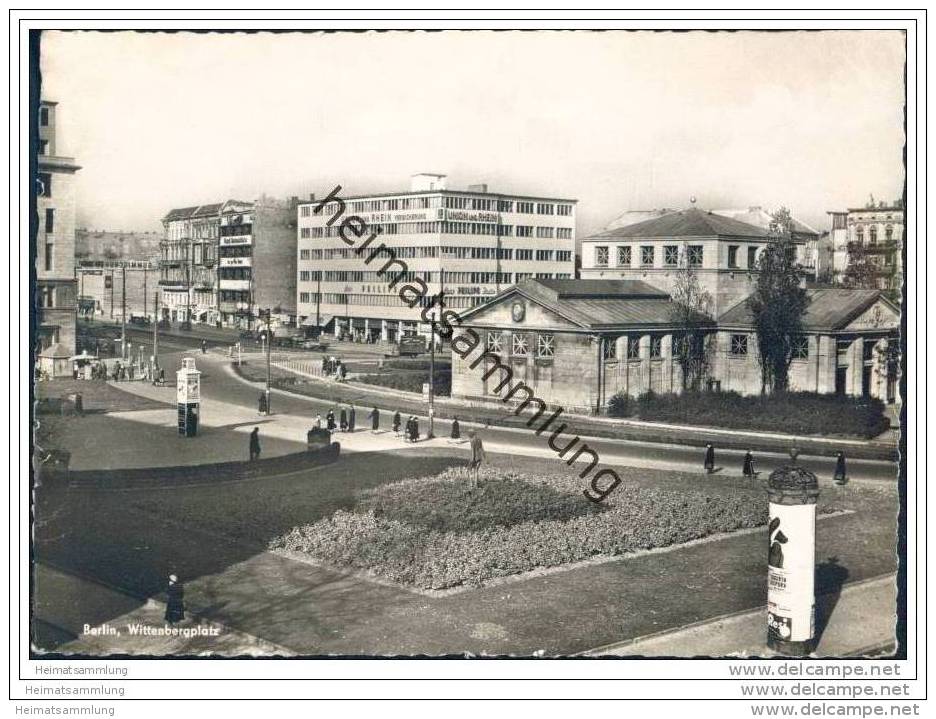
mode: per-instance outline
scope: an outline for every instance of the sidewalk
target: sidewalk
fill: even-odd
[[[817,614],[832,612],[815,651],[817,657],[859,656],[891,649],[895,643],[896,576],[890,575],[846,585],[837,597],[819,597],[817,603]],[[779,656],[765,647],[766,627],[765,608],[717,618],[674,630],[594,649],[584,653],[585,656],[643,656],[656,657],[679,656]]]
[[[36,631],[41,634],[56,634],[60,639],[51,651],[65,654],[74,653],[98,655],[115,654],[177,655],[208,654],[267,656],[274,654],[291,655],[291,651],[276,644],[230,628],[218,622],[205,620],[193,615],[191,607],[186,606],[186,619],[174,626],[180,630],[178,635],[154,633],[165,631],[165,603],[157,598],[140,599],[103,584],[39,563],[36,567]],[[47,601],[53,595],[70,597],[71,603]],[[95,616],[106,617],[99,623],[90,624]],[[141,630],[155,632],[142,635]]]

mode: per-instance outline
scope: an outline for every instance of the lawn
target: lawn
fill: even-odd
[[[577,479],[562,475],[536,474],[493,468],[482,470],[480,488],[470,489],[467,470],[459,466],[435,475],[364,491],[354,505],[312,523],[300,525],[271,541],[269,547],[303,553],[314,559],[335,566],[367,570],[393,581],[425,589],[444,589],[462,585],[478,585],[495,578],[576,562],[599,556],[612,556],[679,544],[716,534],[760,526],[767,521],[767,503],[763,494],[707,492],[702,489],[671,490],[628,483],[618,487],[611,502],[598,506],[582,497]]]

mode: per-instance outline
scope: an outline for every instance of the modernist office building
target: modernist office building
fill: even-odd
[[[172,321],[189,321],[246,329],[255,327],[260,310],[269,310],[285,322],[295,315],[295,216],[296,198],[282,202],[264,196],[253,202],[231,200],[221,203],[173,209],[163,219],[165,234],[160,249],[162,300],[161,316]]]
[[[379,240],[406,264],[411,277],[417,277],[427,284],[427,297],[444,291],[445,307],[458,311],[480,304],[505,288],[528,278],[572,278],[574,274],[576,200],[495,193],[483,185],[470,186],[467,190],[447,190],[445,175],[414,174],[409,192],[340,198],[346,203],[344,216],[357,215],[367,223],[368,233],[379,232]],[[428,333],[430,328],[420,321],[419,310],[408,307],[397,294],[402,283],[390,287],[400,270],[396,265],[382,275],[378,272],[388,259],[384,253],[369,264],[338,236],[339,221],[328,227],[327,223],[337,211],[337,202],[315,213],[318,202],[313,199],[298,205],[298,314],[302,324],[341,336],[349,334],[358,339],[396,341],[402,336]]]
[[[57,368],[64,367],[70,373],[70,363],[61,361],[76,353],[76,305],[77,299],[75,273],[75,174],[80,168],[72,158],[59,155],[56,140],[56,124],[57,102],[41,101],[38,115],[38,133],[36,193],[36,281],[36,299],[38,307],[38,349],[42,366],[58,374]]]

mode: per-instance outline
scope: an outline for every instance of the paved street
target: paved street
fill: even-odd
[[[588,444],[598,451],[604,462],[619,465],[662,468],[691,472],[700,471],[702,454],[698,447],[586,437]],[[227,358],[213,353],[204,355],[196,353],[196,363],[204,372],[202,389],[203,397],[252,410],[256,409],[260,385],[252,385],[234,376]],[[289,416],[276,421],[279,428],[291,423],[295,426],[279,437],[300,440],[316,415],[323,415],[338,402],[356,401],[355,388],[332,384],[333,402],[276,391],[273,398],[274,420],[283,415]],[[555,453],[546,446],[546,438],[524,429],[485,426],[480,429],[488,451],[522,454],[555,458]],[[850,459],[849,473],[852,480],[896,481],[896,466],[890,461]],[[718,449],[717,462],[720,474],[740,476],[744,451]],[[803,454],[799,462],[819,475],[821,482],[831,483],[835,462],[833,457],[816,457]],[[789,461],[787,454],[757,452],[757,470],[765,475]],[[449,437],[450,423],[446,420],[437,420],[435,434],[441,438]],[[165,354],[162,360],[168,367],[178,366],[180,354]],[[364,427],[369,406],[358,404],[358,425]],[[428,424],[428,418],[422,415],[420,425],[423,434]],[[389,425],[390,415],[384,412],[383,425]],[[463,433],[475,424],[463,422]],[[210,413],[203,412],[203,421],[210,422]],[[451,446],[444,440],[438,440],[437,446]],[[339,435],[338,439],[346,443],[347,438]],[[167,401],[174,402],[173,398],[167,395]],[[140,388],[128,387],[132,392]]]

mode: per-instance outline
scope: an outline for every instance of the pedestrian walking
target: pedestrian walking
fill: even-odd
[[[356,411],[353,405],[350,405],[349,409],[348,420],[348,432],[355,432],[356,418]]]
[[[118,359],[113,366],[113,371],[112,375],[113,381],[118,381],[120,376],[120,363]]]
[[[452,419],[454,420],[452,421],[450,437],[453,440],[460,440],[460,427],[459,422],[457,416]]]
[[[369,413],[368,417],[371,419],[372,431],[376,433],[379,429],[380,419],[380,415],[379,411],[377,407],[373,407],[372,411]]]
[[[713,445],[709,443],[706,446],[704,461],[704,468],[707,474],[713,473],[715,468],[715,453]]]
[[[838,451],[836,458],[836,464],[834,476],[834,481],[839,485],[843,485],[847,482],[846,459],[845,455],[843,451]]]
[[[479,481],[480,465],[486,459],[482,441],[473,429],[468,432],[471,453],[469,463],[469,470],[471,479],[470,484],[471,488],[477,488]]]
[[[339,420],[339,427],[341,432],[346,432],[348,428],[347,413],[346,409],[343,406],[340,411]]]
[[[260,393],[258,401],[258,411],[260,415],[266,415],[268,410],[268,406],[266,393],[265,391]]]
[[[167,597],[167,603],[164,617],[166,622],[173,624],[181,621],[185,619],[184,602],[184,589],[183,585],[175,574],[170,574],[168,578]]]
[[[135,366],[131,363],[128,368],[129,380],[132,381],[135,379]]]
[[[249,446],[250,462],[259,459],[261,452],[261,447],[259,437],[259,427],[255,427],[250,434]]]
[[[207,342],[204,338],[201,342],[201,350],[202,354],[206,354],[207,352],[207,346],[208,348]]]
[[[413,416],[412,421],[412,442],[418,442],[420,436],[418,420],[417,416]]]
[[[743,476],[752,478],[752,479],[756,477],[756,473],[753,456],[751,450],[748,450],[744,457],[743,464]]]
[[[394,433],[399,436],[401,429],[401,414],[397,410],[392,417],[392,428]]]
[[[335,430],[335,417],[334,412],[331,408],[326,415],[326,426],[329,431],[332,432]]]

